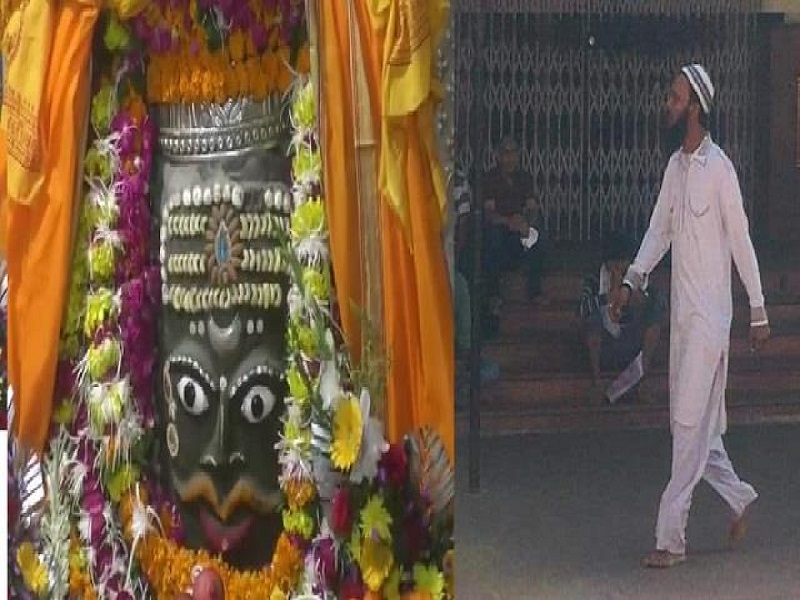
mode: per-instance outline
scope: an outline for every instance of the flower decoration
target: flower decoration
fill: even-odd
[[[371,597],[404,598],[413,592],[436,599],[453,596],[444,576],[444,557],[452,548],[452,521],[443,511],[433,510],[424,487],[430,484],[434,490],[447,489],[446,468],[442,474],[445,482],[422,480],[419,473],[429,473],[428,456],[438,456],[435,435],[409,447],[418,449],[410,455],[405,444],[386,444],[381,421],[374,416],[369,389],[353,388],[355,379],[346,355],[334,341],[335,322],[332,315],[328,237],[317,137],[313,87],[301,78],[294,89],[292,110],[293,192],[294,201],[287,251],[292,258],[292,288],[289,294],[289,346],[292,352],[286,374],[289,387],[288,408],[280,447],[284,481],[312,473],[318,490],[319,518],[306,557],[306,569],[298,598],[325,598],[329,592],[336,597],[353,598]]]
[[[226,98],[251,97],[258,102],[273,94],[285,92],[291,84],[294,72],[307,73],[310,68],[310,58],[306,29],[304,4],[303,0],[281,0],[277,2],[266,2],[218,0],[172,0],[153,2],[134,21],[134,29],[137,37],[147,48],[150,57],[147,78],[148,98],[156,103],[224,102]]]
[[[348,470],[358,458],[361,447],[362,415],[358,399],[351,395],[347,396],[339,401],[334,414],[334,434],[331,449],[331,458],[335,467],[341,470]]]
[[[12,543],[12,579],[25,597],[106,599],[171,598],[216,586],[229,599],[411,598],[413,594],[433,600],[452,597],[452,515],[449,509],[449,465],[431,436],[388,445],[367,385],[361,385],[340,342],[332,281],[314,90],[303,75],[309,68],[303,1],[157,0],[130,22],[111,16],[104,20],[103,43],[110,59],[101,63],[91,106],[92,137],[85,155],[84,176],[65,322],[62,332],[52,431],[48,451],[40,465],[47,495],[38,529],[31,533],[15,527]],[[269,564],[255,572],[234,569],[218,556],[182,547],[183,532],[175,507],[159,485],[151,464],[158,461],[150,433],[156,424],[153,400],[157,310],[161,300],[160,270],[151,257],[149,186],[157,133],[148,107],[163,102],[218,102],[243,95],[257,100],[291,89],[293,208],[283,250],[291,269],[286,377],[288,390],[278,444],[284,527]],[[206,271],[215,286],[236,281],[242,261],[241,222],[232,212],[215,208],[206,231]],[[19,479],[11,472],[10,486]]]
[[[23,542],[16,551],[16,562],[20,570],[23,580],[29,589],[34,593],[38,595],[42,595],[49,589],[49,580],[47,570],[41,559],[36,553],[31,542]]]

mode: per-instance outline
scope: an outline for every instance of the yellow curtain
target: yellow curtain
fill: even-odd
[[[98,14],[100,0],[67,0],[52,4],[52,13],[41,11],[37,17],[52,23],[46,27],[27,18],[20,23],[11,17],[5,36],[19,34],[19,56],[36,56],[45,75],[40,92],[28,86],[26,94],[30,99],[40,93],[34,133],[27,131],[35,147],[38,163],[32,170],[13,157],[11,135],[15,128],[6,129],[6,105],[0,132],[0,173],[2,213],[9,281],[8,363],[10,381],[15,393],[16,415],[14,429],[21,443],[34,451],[42,452],[47,439],[50,425],[60,329],[68,287],[72,223],[78,192],[76,182],[84,145],[83,134],[88,116],[90,85],[89,63],[93,30]],[[26,83],[17,79],[24,72],[11,56],[6,91],[26,88]],[[43,57],[27,46],[37,45],[50,50]],[[22,28],[12,32],[16,22]]]
[[[393,442],[422,425],[431,425],[439,432],[453,461],[454,457],[454,392],[453,313],[441,236],[444,187],[434,139],[437,87],[433,73],[436,42],[447,14],[447,2],[396,0],[371,0],[370,6],[354,1],[372,106],[379,108],[373,114],[375,130],[382,132],[379,147],[379,182],[384,340],[389,361],[386,416],[389,438]],[[335,276],[341,300],[361,298],[359,271],[357,209],[349,200],[348,189],[355,189],[350,110],[351,104],[349,59],[351,50],[346,33],[347,3],[322,2],[320,25],[322,65],[322,119],[324,124],[323,153]],[[360,340],[346,322],[344,327],[349,340]],[[351,274],[352,287],[346,289],[341,273]],[[412,67],[404,68],[401,62],[407,58]]]

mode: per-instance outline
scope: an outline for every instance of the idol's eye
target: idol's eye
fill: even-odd
[[[209,407],[209,403],[207,395],[201,384],[189,376],[184,375],[180,379],[177,386],[178,395],[181,403],[188,413],[198,416],[207,411]]]
[[[241,410],[242,414],[249,422],[254,424],[263,421],[271,412],[275,404],[275,397],[272,391],[266,385],[254,385],[247,393],[242,401]]]

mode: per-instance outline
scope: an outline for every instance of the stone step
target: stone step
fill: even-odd
[[[656,404],[651,406],[629,405],[601,406],[587,406],[570,410],[514,412],[482,412],[479,430],[481,437],[575,431],[604,431],[626,429],[645,429],[656,428],[667,429],[669,425],[669,410],[667,404]],[[800,423],[800,398],[789,399],[784,395],[762,397],[759,401],[749,400],[739,403],[728,403],[727,416],[729,425],[744,425],[786,423]],[[466,436],[469,431],[469,414],[465,411],[459,411],[456,420],[458,436]]]
[[[545,306],[534,305],[526,299],[524,273],[517,271],[503,277],[500,288],[504,303],[498,334],[484,344],[481,355],[500,363],[500,380],[484,384],[480,394],[482,434],[493,435],[556,431],[653,427],[668,427],[668,322],[649,379],[652,396],[649,403],[639,401],[635,392],[614,406],[603,405],[593,388],[586,354],[580,339],[580,322],[576,310],[583,278],[597,258],[597,251],[564,246],[550,252],[542,287],[550,303]],[[777,247],[758,253],[773,337],[758,355],[751,355],[749,341],[749,305],[746,293],[734,270],[733,276],[734,316],[731,337],[731,359],[726,397],[730,424],[791,421],[800,423],[800,256],[792,255],[793,250]],[[670,287],[670,267],[663,263],[652,276],[652,282],[668,295]],[[464,409],[468,395],[465,389],[459,388],[457,424],[461,432],[466,432],[469,420]]]
[[[503,377],[532,372],[566,372],[585,371],[589,369],[588,353],[576,327],[571,330],[556,333],[549,331],[535,331],[526,336],[504,337],[486,344],[481,355],[498,363]],[[785,325],[777,323],[773,314],[772,336],[756,357],[752,355],[748,333],[749,327],[735,328],[731,337],[730,356],[734,363],[732,367],[740,360],[748,362],[794,359],[795,364],[800,365],[800,321]],[[653,367],[666,367],[669,355],[669,330],[665,328],[653,360]]]
[[[594,396],[591,376],[587,371],[579,372],[542,373],[532,372],[514,377],[501,376],[499,380],[484,384],[481,390],[482,405],[488,410],[510,410],[519,411],[542,408],[563,409],[591,401]],[[731,360],[728,378],[728,390],[734,394],[743,394],[745,399],[749,394],[784,394],[790,397],[800,395],[800,366],[795,359],[763,361]],[[654,395],[656,401],[666,401],[668,377],[665,369],[655,368],[649,376]]]
[[[779,301],[783,298],[800,298],[800,267],[796,266],[784,269],[762,269],[762,286],[767,303]],[[574,304],[579,296],[583,279],[592,270],[588,269],[582,272],[545,272],[542,283],[544,295],[553,302],[558,303],[566,301]],[[501,294],[507,303],[516,303],[527,304],[525,280],[523,271],[515,271],[504,276],[501,280]],[[660,266],[652,275],[651,282],[668,295],[670,287],[670,272],[668,267]],[[732,277],[734,298],[739,301],[747,299],[746,292],[734,269]]]
[[[498,335],[491,341],[521,341],[538,332],[558,333],[577,330],[580,325],[580,319],[576,312],[577,304],[577,296],[570,301],[559,304],[554,302],[546,306],[535,306],[530,304],[508,303],[504,305],[499,320]],[[795,302],[772,303],[767,300],[767,309],[772,329],[778,329],[785,326],[800,324],[800,298]],[[734,332],[747,330],[749,326],[749,305],[738,303],[734,307],[734,311],[732,327]]]

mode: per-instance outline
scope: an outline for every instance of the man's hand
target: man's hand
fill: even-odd
[[[612,321],[616,323],[620,321],[623,308],[628,304],[631,296],[631,290],[627,285],[622,285],[613,292],[612,292],[609,305],[609,315]]]
[[[764,345],[769,338],[771,333],[768,323],[763,325],[750,326],[750,336],[751,350],[755,352],[759,351]]]

